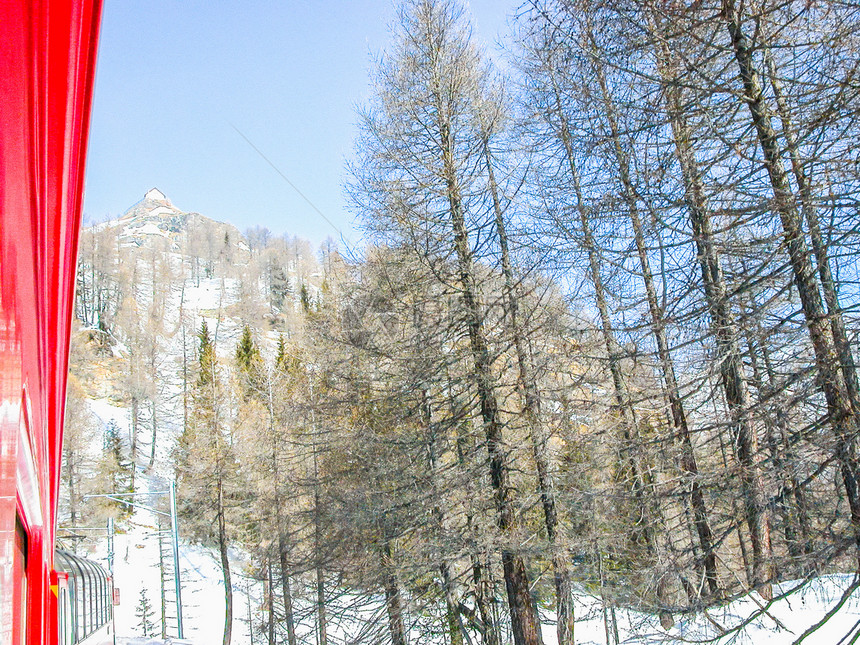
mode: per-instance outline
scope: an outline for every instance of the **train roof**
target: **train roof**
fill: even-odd
[[[107,581],[111,576],[102,566],[95,562],[62,549],[55,549],[54,567],[56,571],[70,574],[72,576],[80,576],[90,578],[96,577]]]

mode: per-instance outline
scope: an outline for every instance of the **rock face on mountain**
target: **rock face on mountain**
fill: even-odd
[[[219,332],[216,343],[232,343],[243,324],[261,332],[296,334],[304,307],[320,302],[324,277],[320,259],[330,268],[336,250],[328,246],[316,252],[306,240],[286,235],[277,236],[259,226],[244,235],[232,224],[215,221],[199,213],[180,209],[159,188],[152,188],[119,217],[81,230],[77,283],[76,314],[83,327],[94,330],[114,349],[123,343],[133,348],[135,331],[146,318],[158,319],[168,330],[159,334],[168,344],[174,342],[175,329],[187,325],[185,338],[192,338],[205,316]],[[183,321],[177,320],[180,310]]]
[[[122,227],[117,236],[120,246],[143,246],[156,235],[170,242],[170,250],[176,252],[189,248],[189,242],[195,238],[209,241],[222,240],[232,260],[241,263],[247,260],[248,246],[243,237],[235,227],[229,224],[212,220],[196,212],[187,212],[176,207],[166,195],[155,187],[146,192],[142,199],[130,207],[120,218],[101,224],[102,228]]]
[[[86,494],[135,493],[166,489],[168,481],[177,477],[175,454],[183,444],[180,440],[194,413],[194,394],[203,329],[210,340],[212,368],[221,381],[218,418],[226,425],[233,414],[231,390],[235,351],[246,329],[270,361],[282,335],[295,339],[301,335],[304,306],[312,305],[321,292],[320,268],[315,252],[306,241],[256,228],[245,237],[233,226],[178,207],[160,190],[153,187],[118,218],[82,229],[79,246],[75,313],[78,325],[72,339],[59,526],[104,526],[110,516],[116,521],[114,574],[129,598],[145,592],[157,603],[160,580],[160,547],[152,532],[160,520],[148,505],[160,498],[146,498],[147,506],[130,509],[82,498]],[[190,483],[178,488],[181,522],[183,585],[192,592],[184,614],[186,634],[197,643],[220,642],[221,623],[211,620],[211,607],[223,601],[223,577],[217,565],[219,551],[187,543],[196,524],[212,523],[183,498]],[[116,631],[119,636],[133,635],[140,625],[133,602],[116,608]],[[261,606],[262,587],[253,583],[235,591],[237,603]],[[250,567],[244,555],[231,549],[231,564],[237,571]],[[75,535],[74,548],[87,548],[75,532],[61,532]],[[207,454],[197,449],[195,463]],[[86,541],[96,547],[100,535]],[[168,630],[174,627],[166,613]]]

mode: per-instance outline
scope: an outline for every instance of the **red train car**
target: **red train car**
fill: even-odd
[[[75,263],[82,199],[85,155],[95,64],[101,0],[0,0],[0,261],[0,645],[37,645],[57,643],[57,597],[51,589],[69,336],[72,315]]]

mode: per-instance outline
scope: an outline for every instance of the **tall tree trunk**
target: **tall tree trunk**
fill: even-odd
[[[278,459],[281,446],[282,437],[280,432],[276,430],[277,414],[276,415],[272,378],[267,378],[266,383],[266,401],[268,413],[268,433],[272,443],[270,456],[274,492],[275,520],[278,539],[278,551],[284,609],[284,620],[287,630],[288,645],[297,645],[290,579],[290,570],[287,557],[288,553],[287,534],[283,512],[279,463]]]
[[[230,645],[232,632],[233,599],[231,578],[229,561],[228,556],[228,541],[226,531],[226,526],[225,509],[222,483],[220,477],[217,484],[218,502],[217,516],[218,526],[218,541],[224,585],[225,603],[225,619],[222,645]]]
[[[464,641],[459,615],[457,598],[454,592],[453,582],[450,565],[447,561],[443,561],[440,565],[440,572],[444,589],[446,608],[446,614],[447,630],[449,634],[451,645],[463,645]]]
[[[398,579],[393,565],[390,541],[386,541],[382,556],[382,562],[385,580],[385,593],[389,632],[393,645],[406,645],[406,641],[401,598]]]
[[[834,345],[802,227],[800,217],[771,121],[771,111],[767,105],[753,57],[753,51],[741,25],[741,16],[733,0],[722,0],[722,17],[726,23],[743,87],[743,96],[750,113],[773,192],[773,207],[779,214],[784,234],[784,239],[815,357],[818,381],[827,402],[829,420],[837,439],[836,456],[839,461],[858,553],[858,566],[860,566],[860,463],[857,456],[858,418],[839,375],[839,357]]]
[[[798,520],[791,506],[792,498],[790,492],[792,488],[791,482],[792,478],[786,465],[786,456],[783,449],[786,428],[782,426],[783,418],[780,411],[776,411],[776,420],[772,418],[771,409],[764,413],[765,419],[766,439],[770,458],[773,465],[774,477],[778,486],[773,505],[780,517],[783,536],[790,560],[795,563],[801,554],[796,531]],[[758,405],[764,407],[773,393],[764,383],[759,365],[758,348],[751,335],[747,334],[746,344],[751,368],[752,382],[758,391]],[[774,576],[783,577],[785,573],[794,574],[780,567],[774,561]]]
[[[738,509],[737,495],[729,495],[731,511],[729,515],[731,519],[730,525],[723,533],[722,542],[727,542],[729,534],[734,531],[737,541],[746,580],[752,580],[753,574],[747,541],[743,530],[745,517]],[[719,445],[719,454],[723,471],[729,473],[732,467],[726,442],[728,438],[725,433],[718,433],[716,437]],[[714,418],[718,418],[723,412],[717,399],[712,397],[709,403],[712,405]],[[734,554],[730,554],[733,559]]]
[[[529,431],[538,478],[538,490],[541,500],[553,567],[557,618],[557,636],[559,645],[570,645],[574,638],[574,612],[572,598],[572,588],[566,555],[561,548],[558,535],[559,523],[556,506],[555,479],[551,469],[547,445],[548,439],[541,417],[541,400],[534,368],[529,354],[525,346],[524,334],[519,321],[519,302],[510,258],[505,220],[498,192],[488,138],[485,132],[483,144],[489,187],[493,202],[496,228],[500,246],[504,285],[505,308],[514,342],[518,365],[518,382],[524,414]]]
[[[843,312],[839,302],[836,284],[831,271],[827,246],[821,232],[818,214],[809,177],[804,171],[798,148],[790,111],[775,66],[770,50],[765,50],[765,60],[786,144],[790,157],[792,170],[798,189],[802,213],[808,224],[810,239],[817,264],[818,272],[830,322],[831,332],[839,359],[846,391],[855,415],[860,415],[860,384],[858,380],[856,365],[844,321]],[[856,61],[848,75],[844,87],[848,87],[847,81],[855,77],[860,61]]]
[[[328,641],[327,630],[327,617],[325,591],[324,573],[321,566],[317,566],[315,570],[316,582],[316,602],[317,624],[317,645],[327,645]]]
[[[155,460],[156,450],[156,445],[158,430],[157,408],[155,398],[154,396],[151,405],[152,429],[152,440],[149,461],[147,466],[147,470],[150,470],[153,466]]]
[[[483,561],[483,553],[471,553],[472,576],[477,607],[483,625],[482,636],[483,645],[498,645],[501,641],[497,624],[492,609],[494,598],[492,591],[492,584],[487,575],[488,563]]]
[[[494,601],[491,584],[487,579],[485,572],[486,567],[481,563],[485,555],[478,546],[481,542],[474,520],[473,514],[470,510],[466,515],[467,534],[473,537],[474,547],[470,554],[473,588],[476,604],[482,625],[481,632],[483,645],[499,645],[500,639],[498,627],[490,603]],[[466,440],[454,425],[456,436],[454,437],[458,462],[461,467],[466,464]],[[447,390],[449,398],[450,415],[453,420],[458,417],[458,409],[454,399],[452,379],[446,367]]]
[[[654,337],[669,402],[674,435],[681,439],[683,468],[692,479],[698,476],[698,468],[692,446],[688,424],[669,346],[666,336],[663,312],[659,305],[642,224],[637,203],[638,197],[630,175],[628,158],[622,147],[621,134],[615,116],[615,107],[608,88],[602,64],[597,62],[595,66],[606,116],[609,124],[612,144],[622,186],[623,198],[627,206],[627,213],[633,227],[635,244],[640,263],[643,282],[645,287],[647,304],[651,318],[651,330]],[[769,527],[766,514],[759,510],[750,516],[755,529],[755,534],[762,553],[758,560],[763,561],[769,558],[770,548]],[[705,567],[712,596],[718,594],[718,584],[713,567]],[[760,495],[754,509],[764,509],[763,495]],[[748,497],[754,499],[752,494],[759,491],[750,490]],[[588,36],[593,40],[593,33]],[[693,483],[689,482],[692,491]]]
[[[275,636],[275,623],[276,621],[274,605],[274,593],[271,558],[267,553],[266,560],[266,599],[268,618],[268,645],[276,645]]]
[[[778,400],[775,406],[775,414],[782,444],[782,452],[789,463],[789,493],[793,500],[796,511],[797,523],[800,530],[801,548],[804,555],[809,556],[814,552],[814,532],[809,519],[809,508],[805,493],[796,473],[796,469],[791,466],[797,459],[794,448],[790,440],[790,424],[784,402]],[[775,391],[778,384],[776,372],[771,360],[770,354],[764,334],[759,324],[758,329],[758,341],[768,378],[769,388],[771,392]]]
[[[474,364],[474,374],[489,457],[491,478],[497,515],[497,523],[504,540],[508,537],[516,524],[516,516],[512,497],[502,431],[481,307],[477,295],[471,251],[457,176],[454,165],[450,125],[442,119],[439,125],[440,146],[443,157],[444,177],[458,263],[461,293],[463,298],[471,352]],[[543,645],[539,618],[533,597],[523,555],[508,542],[504,541],[501,556],[515,645]],[[440,120],[444,112],[440,96],[438,102]]]
[[[595,303],[597,307],[618,409],[621,416],[622,431],[627,445],[632,445],[638,432],[638,423],[622,370],[621,360],[623,355],[615,334],[609,311],[601,268],[601,260],[591,227],[590,215],[583,195],[568,123],[563,111],[559,89],[552,78],[559,138],[563,146],[572,184],[582,231],[582,244],[587,253],[589,262],[589,274],[595,293]],[[719,586],[716,572],[716,558],[713,544],[714,540],[698,477],[698,469],[689,432],[682,432],[687,427],[685,423],[681,428],[681,467],[689,481],[688,504],[692,507],[695,527],[703,556],[703,565],[709,591],[712,596],[719,596]],[[634,494],[639,501],[642,513],[651,515],[646,497],[646,484],[637,459],[631,455],[628,459],[634,482]],[[644,523],[646,544],[652,555],[657,553],[656,539],[651,528],[652,521],[649,516]]]
[[[131,490],[135,491],[136,460],[139,419],[140,412],[139,409],[139,400],[138,396],[135,392],[131,398],[131,404],[130,453],[131,479],[130,486]],[[135,380],[132,387],[137,388],[137,380],[135,376]],[[133,371],[137,369],[133,367]]]
[[[445,517],[442,505],[442,497],[438,482],[440,476],[436,444],[436,429],[433,424],[433,412],[428,393],[423,385],[420,390],[421,398],[422,421],[427,438],[428,465],[431,478],[431,485],[433,504],[433,513],[438,532],[443,535],[445,530]],[[446,627],[450,637],[451,645],[463,645],[463,636],[460,625],[457,600],[454,591],[450,565],[444,552],[440,554],[439,570],[441,574],[446,606]],[[419,312],[416,308],[413,318],[416,331],[416,337],[421,344],[425,343],[426,339],[424,335]]]
[[[796,559],[812,554],[811,538],[812,534],[805,495],[797,475],[795,451],[790,442],[791,428],[787,412],[790,403],[780,388],[780,384],[770,356],[766,331],[762,327],[760,319],[751,314],[759,309],[754,296],[750,295],[746,310],[746,316],[754,321],[754,327],[747,329],[747,342],[749,358],[756,384],[760,392],[759,405],[767,408],[772,458],[781,484],[775,502],[784,518],[783,530],[790,556]],[[798,574],[805,575],[807,566],[805,562]],[[759,357],[762,361],[767,380],[763,377]]]
[[[286,537],[279,521],[278,534],[279,564],[281,572],[282,594],[284,605],[284,618],[287,629],[288,645],[297,645],[291,589],[289,571],[290,571],[287,560],[287,552]]]
[[[326,605],[324,572],[322,565],[322,539],[320,510],[321,500],[316,437],[314,437],[313,456],[314,484],[314,538],[315,556],[317,563],[315,568],[316,584],[317,640],[317,645],[328,645]],[[316,432],[315,422],[312,421],[312,429]]]
[[[692,145],[692,136],[682,108],[681,88],[677,81],[676,67],[667,46],[662,45],[658,56],[660,73],[667,90],[667,111],[671,123],[676,154],[679,161],[685,192],[685,200],[693,232],[706,301],[711,319],[711,329],[716,337],[721,380],[732,423],[733,441],[740,466],[746,516],[753,550],[753,584],[768,599],[772,594],[769,582],[774,576],[769,515],[761,463],[763,456],[758,449],[757,437],[750,415],[750,399],[736,333],[737,326],[732,315],[721,265],[711,223],[711,217]]]

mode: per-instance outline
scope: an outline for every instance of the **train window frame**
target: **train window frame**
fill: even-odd
[[[85,606],[86,600],[86,582],[84,572],[80,564],[80,560],[72,554],[67,552],[57,552],[61,555],[63,563],[73,582],[70,588],[73,588],[73,597],[70,606],[74,617],[73,624],[74,622],[75,643],[83,640],[88,634],[87,630]]]
[[[91,574],[91,570],[88,563],[81,561],[81,566],[88,586],[87,593],[85,597],[85,610],[87,617],[87,628],[86,635],[93,633],[94,613],[93,611],[95,603],[94,599],[96,595],[94,587],[95,587]]]
[[[102,626],[101,608],[102,602],[102,581],[98,571],[92,563],[88,563],[92,574],[93,585],[93,589],[91,613],[93,617],[93,624],[96,629]]]
[[[70,560],[72,566],[75,570],[75,582],[77,594],[75,611],[77,616],[77,627],[78,639],[81,640],[87,636],[87,625],[85,608],[86,598],[86,582],[82,569],[76,560]]]
[[[96,619],[95,612],[97,600],[97,582],[93,573],[93,569],[90,563],[85,560],[81,560],[82,568],[86,568],[86,575],[89,588],[86,598],[86,605],[88,620],[88,628],[87,636],[95,631],[96,627]]]
[[[59,586],[58,591],[57,598],[58,612],[57,610],[58,619],[58,629],[59,633],[58,638],[59,645],[67,645],[68,639],[66,638],[68,629],[67,613],[67,593],[65,588]]]

